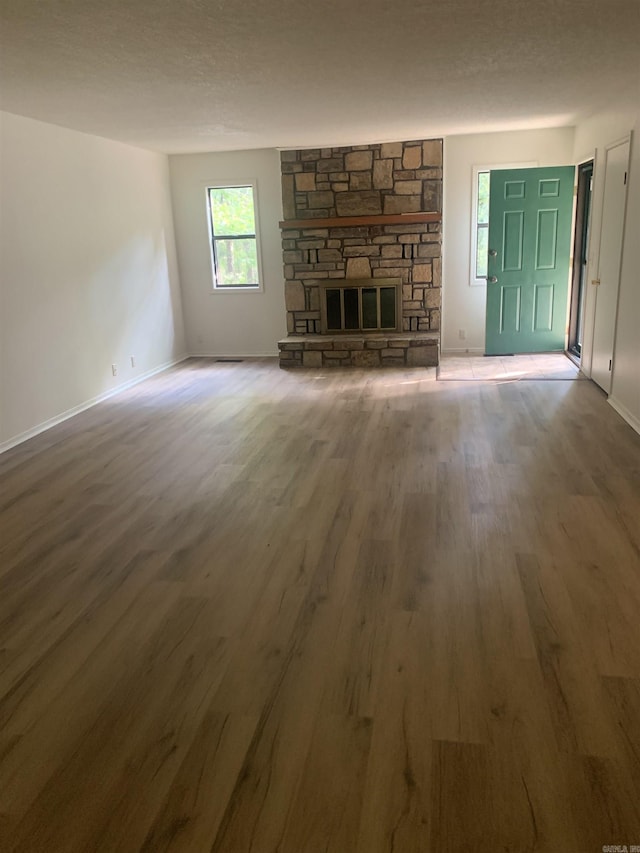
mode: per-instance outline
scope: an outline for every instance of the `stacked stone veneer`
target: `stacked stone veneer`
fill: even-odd
[[[306,350],[324,354],[307,360],[309,364],[348,364],[350,357],[334,358],[327,353],[346,351],[335,339],[315,337],[320,333],[320,284],[329,280],[394,277],[402,281],[402,340],[410,340],[415,348],[422,337],[429,340],[430,363],[437,363],[441,301],[441,222],[352,225],[316,226],[310,221],[309,226],[284,227],[282,232],[287,328],[290,338],[280,342],[281,366],[303,365],[302,352]],[[442,140],[434,139],[336,148],[290,151],[281,152],[284,220],[309,220],[345,217],[394,215],[442,211]],[[353,340],[363,340],[366,349],[366,332],[348,336]],[[306,346],[297,346],[307,338],[311,337]],[[408,353],[409,346],[396,348]],[[393,363],[390,355],[383,363]]]

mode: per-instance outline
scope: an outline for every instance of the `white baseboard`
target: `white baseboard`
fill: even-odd
[[[268,357],[279,358],[279,352],[244,353],[212,352],[207,351],[205,352],[190,352],[188,357],[199,358],[226,358],[231,359],[244,358],[248,359],[253,358],[264,358]]]
[[[190,357],[186,354],[175,359],[158,366],[114,388],[109,390],[39,424],[34,427],[15,436],[0,444],[0,454],[5,452],[88,409],[128,389],[153,376],[170,368]]]
[[[449,348],[441,350],[441,355],[484,355],[484,348]]]
[[[634,430],[640,434],[640,420],[625,406],[611,397],[608,397],[608,402],[614,409]]]

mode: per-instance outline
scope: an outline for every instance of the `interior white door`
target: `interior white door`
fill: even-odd
[[[600,283],[597,287],[595,307],[591,378],[608,394],[611,388],[620,269],[627,186],[627,179],[630,147],[628,140],[607,149],[606,153],[604,194],[598,265],[598,278]]]

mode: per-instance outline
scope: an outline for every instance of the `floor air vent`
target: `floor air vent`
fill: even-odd
[[[218,358],[217,357],[216,362],[227,363],[240,363],[244,361],[244,359],[240,358]]]

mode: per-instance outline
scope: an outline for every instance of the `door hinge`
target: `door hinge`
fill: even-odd
[[[613,371],[612,370],[612,359],[610,359],[609,362],[609,372]]]
[[[627,181],[627,171],[625,171],[624,176],[624,184],[626,187]]]
[[[599,278],[595,279],[592,279],[591,284],[594,286],[599,286],[601,282]]]

